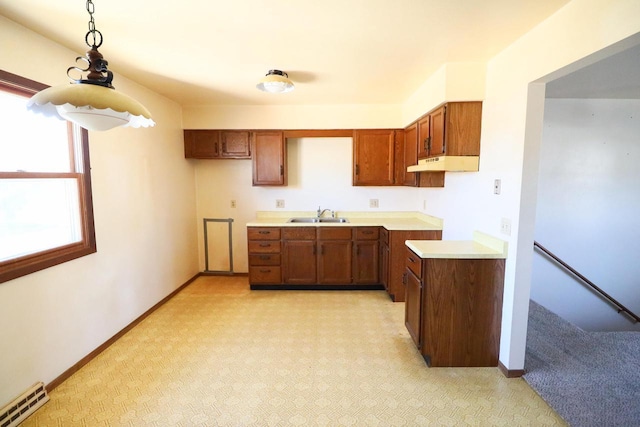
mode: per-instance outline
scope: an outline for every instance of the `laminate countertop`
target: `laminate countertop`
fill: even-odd
[[[432,216],[417,212],[348,212],[336,211],[336,218],[346,218],[349,222],[341,223],[303,223],[305,222],[291,223],[287,221],[291,218],[312,218],[316,217],[316,212],[306,211],[286,211],[282,212],[264,211],[259,211],[253,221],[246,223],[250,227],[316,227],[329,226],[333,227],[354,226],[381,226],[388,230],[430,230],[441,231],[443,223],[441,219]],[[330,217],[330,215],[325,214],[324,217]]]
[[[409,240],[405,241],[406,246],[408,247],[421,258],[426,259],[438,258],[457,259],[506,259],[508,246],[507,242],[481,232],[475,231],[473,234],[473,240]]]

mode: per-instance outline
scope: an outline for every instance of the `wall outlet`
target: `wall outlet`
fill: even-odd
[[[285,201],[282,199],[276,199],[276,208],[285,208]]]
[[[369,202],[369,207],[372,208],[378,208],[379,206],[379,200],[377,199],[370,199]]]
[[[500,229],[501,233],[510,236],[511,234],[511,223],[509,219],[503,218],[501,220]]]
[[[499,179],[495,179],[494,182],[494,194],[499,195],[501,192],[501,180]]]
[[[236,208],[236,200],[231,200],[230,204],[231,208]]]

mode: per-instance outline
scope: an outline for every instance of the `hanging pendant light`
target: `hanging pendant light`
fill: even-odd
[[[38,92],[28,101],[27,106],[29,110],[73,122],[88,130],[102,131],[111,129],[118,126],[141,127],[147,127],[155,125],[148,110],[141,104],[132,98],[116,91],[112,85],[113,73],[107,69],[108,63],[98,50],[103,41],[101,32],[96,30],[93,16],[94,6],[92,1],[88,0],[86,8],[90,16],[89,29],[85,37],[86,43],[90,48],[85,57],[77,57],[75,62],[82,61],[86,62],[86,68],[71,67],[66,70],[71,83],[66,85],[51,87]],[[75,79],[70,76],[71,71],[82,73],[87,72],[86,79]]]
[[[260,81],[256,86],[260,90],[265,92],[274,93],[284,93],[289,92],[294,90],[294,85],[292,81],[288,79],[288,74],[282,71],[278,70],[270,70]]]

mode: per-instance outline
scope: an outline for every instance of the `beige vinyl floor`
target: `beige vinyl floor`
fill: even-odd
[[[246,277],[200,277],[57,388],[50,394],[51,400],[25,422],[23,426],[555,426],[567,424],[521,379],[507,379],[495,368],[427,368],[403,324],[404,304],[391,302],[384,291],[250,291]]]

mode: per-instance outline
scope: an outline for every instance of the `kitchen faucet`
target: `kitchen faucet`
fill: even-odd
[[[335,211],[334,211],[330,209],[324,209],[323,211],[319,205],[317,212],[317,218],[320,218],[325,212],[330,211],[331,213],[331,217],[334,218],[335,216]]]

